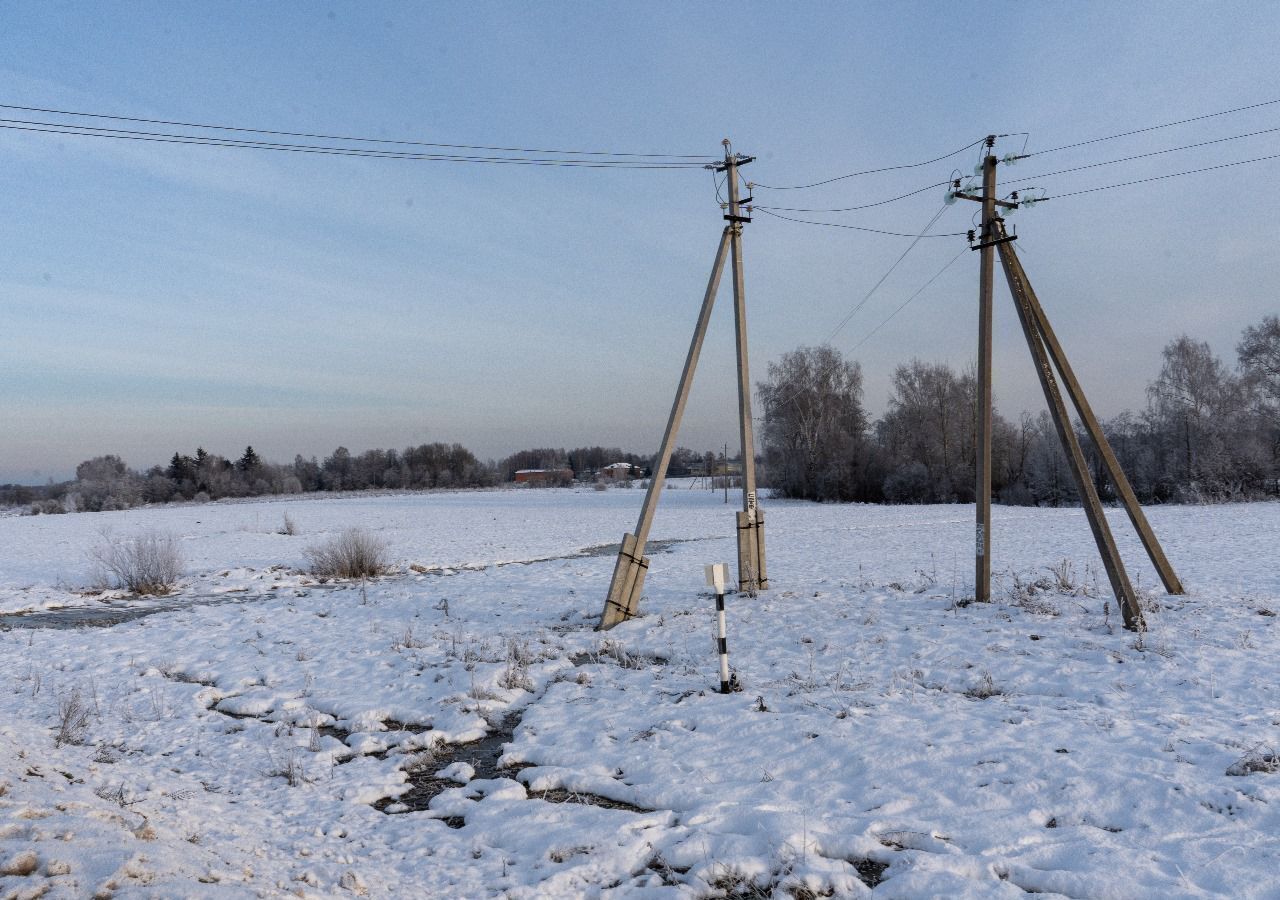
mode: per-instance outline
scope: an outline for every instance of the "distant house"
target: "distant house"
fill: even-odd
[[[573,471],[568,468],[554,468],[552,469],[524,469],[516,471],[514,479],[516,483],[535,485],[558,485],[569,484],[573,478]]]
[[[623,462],[617,462],[604,467],[601,471],[600,476],[608,480],[628,480],[640,476],[642,471],[639,467],[629,463]]]

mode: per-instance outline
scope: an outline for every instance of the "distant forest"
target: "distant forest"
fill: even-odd
[[[827,346],[797,349],[768,365],[766,380],[756,385],[763,414],[759,481],[780,496],[815,500],[905,503],[973,502],[976,373],[914,360],[895,369],[886,414],[872,422],[864,410],[861,365]],[[1207,344],[1183,335],[1164,347],[1162,369],[1147,388],[1147,408],[1106,419],[1102,426],[1140,500],[1147,503],[1243,500],[1280,494],[1280,317],[1268,316],[1242,333],[1234,368],[1214,356]],[[655,461],[652,456],[606,447],[527,449],[499,461],[481,461],[461,444],[431,443],[401,450],[377,449],[354,454],[342,446],[322,460],[297,455],[291,465],[266,462],[249,446],[235,461],[199,448],[191,456],[177,450],[167,464],[137,471],[112,454],[81,462],[72,481],[42,486],[0,485],[0,506],[21,506],[34,513],[111,510],[152,503],[318,492],[492,487],[515,481],[522,470],[544,470],[541,486],[603,481],[606,467],[627,462],[644,478]],[[993,428],[993,492],[997,501],[1012,505],[1069,505],[1079,501],[1071,473],[1047,412],[1011,420],[996,413]],[[677,477],[715,472],[719,454],[678,448],[668,474]],[[1101,496],[1115,498],[1097,454],[1077,424]]]
[[[0,506],[26,506],[32,514],[123,509],[145,504],[178,501],[205,502],[222,498],[365,490],[416,490],[450,488],[485,488],[512,481],[520,469],[544,469],[567,474],[546,483],[592,481],[604,467],[616,462],[634,463],[646,474],[650,458],[616,448],[526,449],[498,462],[483,462],[461,444],[431,443],[403,449],[375,449],[356,454],[341,446],[322,460],[297,455],[291,465],[265,462],[250,445],[235,461],[199,447],[192,456],[176,451],[167,465],[156,465],[144,471],[132,469],[117,455],[103,455],[78,464],[75,480],[42,486],[0,485]]]

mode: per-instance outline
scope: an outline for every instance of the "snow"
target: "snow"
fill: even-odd
[[[633,527],[642,491],[550,489],[315,498],[181,506],[47,517],[0,517],[0,612],[164,608],[110,627],[23,628],[0,634],[0,897],[171,896],[711,897],[751,885],[778,896],[991,897],[1280,896],[1280,667],[1274,649],[1280,601],[1280,504],[1150,508],[1149,516],[1189,593],[1167,597],[1120,511],[1108,511],[1151,626],[1143,636],[1122,630],[1081,510],[994,509],[995,603],[965,604],[971,573],[972,506],[884,507],[768,502],[769,593],[727,598],[730,662],[745,691],[721,696],[705,562],[734,562],[733,505],[683,482],[662,494],[641,617],[603,634],[593,631],[614,562],[609,545]],[[184,578],[175,596],[148,600],[91,590],[90,548],[146,531],[175,534],[184,552]],[[318,583],[305,573],[306,548],[355,525],[386,542],[393,573],[364,583]],[[422,780],[435,783],[429,803],[413,799]],[[287,511],[299,534],[277,534]]]

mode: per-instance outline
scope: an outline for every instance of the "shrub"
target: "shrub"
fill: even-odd
[[[149,532],[130,540],[115,540],[104,533],[103,543],[89,553],[95,568],[95,581],[100,584],[119,587],[140,595],[165,595],[172,591],[180,577],[182,563],[176,537]]]
[[[69,692],[60,696],[58,703],[58,727],[54,745],[59,747],[65,744],[81,744],[89,723],[91,711],[90,706],[86,703],[80,688],[76,687]]]
[[[309,548],[306,554],[311,563],[310,570],[312,574],[321,577],[359,578],[379,576],[388,569],[385,545],[374,536],[359,528],[350,528],[320,544]]]

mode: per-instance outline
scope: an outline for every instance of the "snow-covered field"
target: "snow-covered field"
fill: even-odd
[[[667,490],[658,517],[643,617],[603,634],[593,631],[614,560],[606,545],[634,526],[641,491],[508,491],[230,503],[50,517],[0,517],[0,612],[178,604],[178,608],[108,627],[29,628],[13,617],[0,635],[0,872],[0,897],[273,897],[872,896],[897,897],[1280,897],[1280,728],[1276,614],[1280,612],[1280,504],[1154,508],[1149,515],[1189,593],[1166,597],[1121,514],[1112,523],[1147,599],[1148,633],[1122,631],[1081,510],[996,509],[993,533],[999,602],[970,606],[972,508],[768,504],[769,593],[728,599],[731,660],[744,692],[720,696],[712,635],[714,601],[703,588],[703,562],[734,562],[733,507],[707,491]],[[160,601],[87,595],[90,549],[149,530],[177,536],[187,571],[177,596]],[[302,573],[307,547],[353,525],[384,539],[397,572],[367,584],[319,585]],[[300,533],[277,534],[287,511]]]

